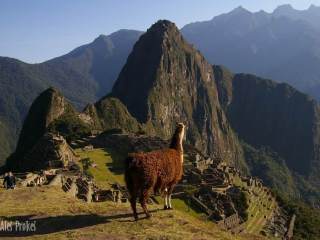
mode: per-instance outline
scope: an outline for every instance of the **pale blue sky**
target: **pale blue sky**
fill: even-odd
[[[41,62],[66,53],[78,46],[90,42],[100,34],[109,34],[119,29],[130,29],[145,30],[158,19],[167,19],[173,21],[180,27],[191,22],[211,19],[213,17],[222,13],[228,12],[240,5],[252,11],[257,11],[262,9],[268,12],[272,12],[277,6],[288,3],[297,9],[307,9],[312,3],[320,7],[320,0],[223,0],[163,0],[159,1],[143,0],[0,0],[0,56],[7,56],[16,58],[30,63]]]

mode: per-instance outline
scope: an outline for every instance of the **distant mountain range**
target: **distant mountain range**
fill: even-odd
[[[232,71],[237,72],[253,73],[263,77],[270,78],[277,81],[289,83],[300,90],[309,94],[319,100],[320,96],[320,28],[319,24],[320,18],[320,7],[316,7],[312,5],[309,9],[301,11],[293,9],[290,5],[284,5],[275,9],[273,13],[267,13],[263,11],[253,13],[241,7],[235,9],[229,13],[220,15],[208,21],[192,23],[184,26],[181,30],[185,38],[203,53],[210,63],[215,64],[221,64],[229,67]]]

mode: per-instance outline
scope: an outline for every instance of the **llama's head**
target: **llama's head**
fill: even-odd
[[[181,145],[184,137],[185,127],[184,123],[180,122],[178,123],[177,124],[176,129],[176,133],[178,134]]]
[[[183,123],[177,123],[175,131],[171,140],[170,148],[173,148],[178,150],[182,152],[183,152],[183,146],[182,144],[184,136],[185,126]]]

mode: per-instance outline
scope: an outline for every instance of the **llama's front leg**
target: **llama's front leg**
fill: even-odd
[[[164,193],[164,210],[167,210],[169,205],[167,204],[169,204],[168,201],[168,190],[169,189],[165,188]]]
[[[146,189],[142,191],[140,198],[141,207],[143,208],[144,213],[145,213],[147,218],[150,218],[151,216],[151,215],[148,210],[147,207],[147,201],[149,198],[149,189]]]

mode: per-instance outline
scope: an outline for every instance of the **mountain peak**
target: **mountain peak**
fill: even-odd
[[[312,3],[308,9],[309,10],[318,10],[320,7],[317,6],[313,4]]]
[[[173,28],[177,29],[176,25],[172,22],[168,20],[159,20],[151,26],[148,30],[149,31],[166,31],[170,29],[174,29]]]
[[[148,107],[145,101],[147,98],[150,90],[154,85],[154,83],[157,79],[157,69],[160,67],[163,55],[169,51],[169,49],[175,50],[185,44],[179,31],[175,24],[167,20],[159,20],[150,27],[140,38],[136,43],[131,53],[128,58],[126,63],[113,87],[112,93],[126,104],[133,114],[136,117],[143,122],[147,120],[147,112],[144,108]],[[135,104],[134,108],[139,105],[137,109],[131,109],[131,104],[133,104],[133,99],[141,104]],[[142,67],[148,70],[147,71],[143,71]],[[142,91],[141,86],[145,86]],[[128,93],[126,89],[131,90]]]
[[[281,5],[276,8],[273,13],[276,14],[286,14],[291,12],[295,10],[292,6],[293,5],[287,4],[283,4],[285,5]]]
[[[235,14],[252,13],[250,11],[241,6],[236,7],[238,8],[233,9],[230,13]]]
[[[43,92],[42,94],[45,95],[50,95],[57,94],[62,96],[61,92],[56,88],[52,86],[48,88],[44,91]]]
[[[108,36],[101,34],[95,39],[94,38],[93,44],[104,44],[108,43],[109,39],[108,41],[109,37]]]
[[[147,31],[147,35],[148,34],[156,36],[164,37],[172,34],[177,35],[177,34],[180,35],[179,29],[177,27],[174,23],[168,20],[159,20],[151,26]]]

